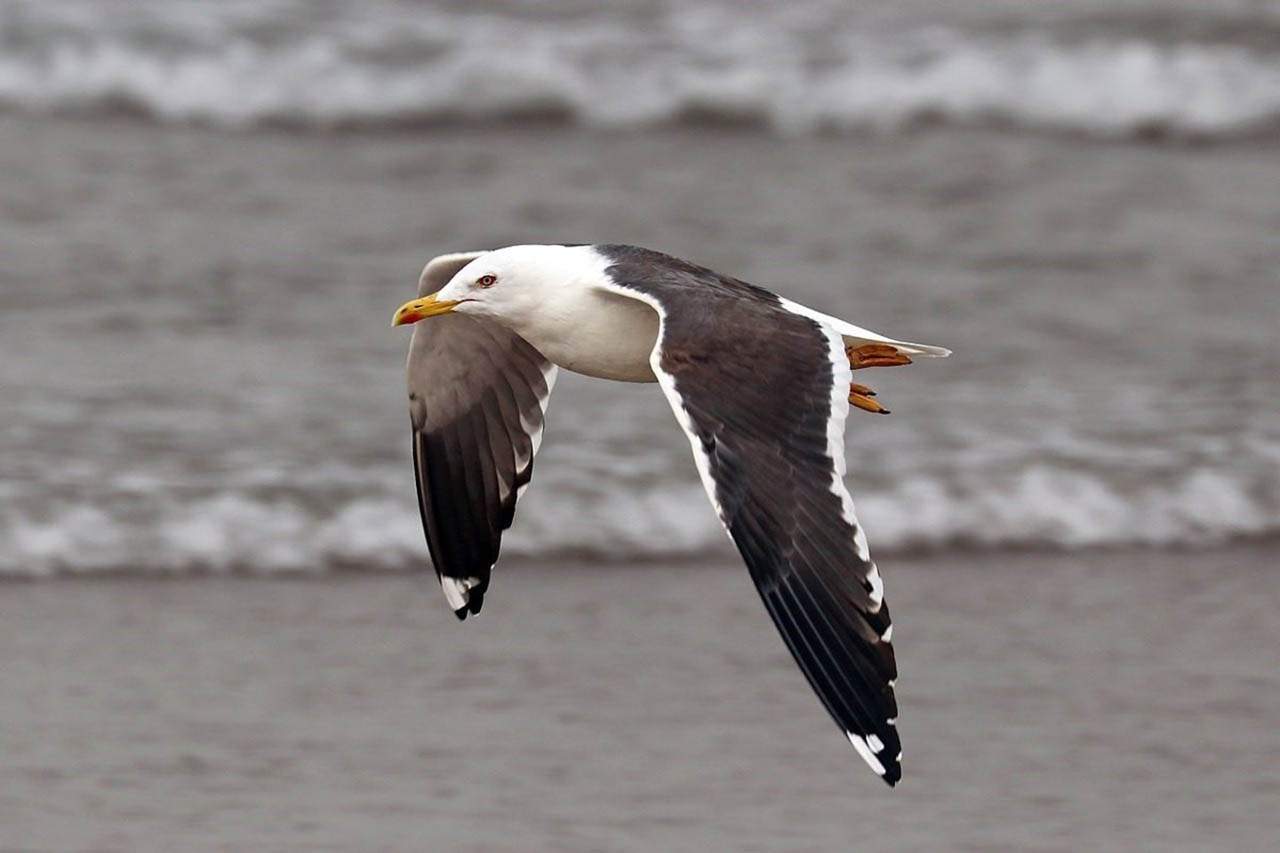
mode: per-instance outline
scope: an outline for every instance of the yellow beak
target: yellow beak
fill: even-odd
[[[412,300],[399,307],[393,316],[392,327],[415,323],[423,319],[448,313],[452,311],[459,301],[451,300],[438,300],[436,294],[432,294],[425,297]]]

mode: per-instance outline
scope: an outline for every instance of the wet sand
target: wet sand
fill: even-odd
[[[4,763],[0,793],[0,848],[7,850],[1000,850],[1264,850],[1280,836],[1280,670],[1276,667],[1277,549],[1264,547],[1179,555],[1155,552],[884,560],[897,625],[905,778],[895,791],[880,784],[841,740],[784,650],[743,571],[726,559],[721,567],[504,566],[481,619],[457,624],[426,577],[355,575],[307,579],[96,579],[6,583],[0,590],[0,694]]]

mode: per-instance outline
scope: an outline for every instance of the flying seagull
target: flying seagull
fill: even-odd
[[[891,623],[881,580],[846,487],[843,433],[848,405],[887,415],[868,387],[852,382],[852,369],[909,364],[914,356],[947,356],[944,348],[894,340],[792,302],[766,290],[657,251],[626,245],[528,245],[439,256],[425,265],[417,297],[395,311],[393,326],[437,318],[413,332],[407,367],[417,491],[429,551],[448,603],[460,619],[480,611],[516,501],[529,481],[558,367],[607,380],[658,383],[688,436],[699,475],[718,517],[743,558],[768,612],[806,678],[860,756],[891,786],[901,775]]]

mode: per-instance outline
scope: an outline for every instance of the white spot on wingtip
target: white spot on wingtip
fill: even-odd
[[[449,606],[455,611],[465,608],[469,600],[469,590],[480,583],[479,578],[472,577],[464,578],[454,578],[441,576],[440,582]]]
[[[896,727],[898,719],[895,715],[895,717],[885,719],[888,725]]]
[[[891,623],[886,629],[883,634],[880,635],[880,640],[883,642],[888,643],[892,642],[893,626]]]
[[[852,732],[846,732],[847,736],[854,748],[867,764],[879,775],[884,776],[886,772],[885,767],[876,756],[865,740],[860,736]]]

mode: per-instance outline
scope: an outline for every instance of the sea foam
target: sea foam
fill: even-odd
[[[1256,45],[1222,40],[1159,39],[1100,31],[1082,36],[1024,27],[1009,32],[937,28],[864,29],[834,14],[829,22],[809,16],[743,15],[713,4],[693,14],[670,14],[641,29],[623,15],[494,16],[433,9],[407,16],[384,7],[368,19],[286,19],[287,5],[265,3],[261,12],[204,17],[158,6],[148,25],[103,16],[90,6],[56,18],[36,4],[8,14],[6,48],[0,55],[0,106],[36,113],[114,112],[164,121],[242,127],[284,123],[300,128],[428,126],[445,122],[551,117],[588,126],[622,128],[713,121],[752,125],[786,133],[837,130],[893,131],[924,121],[1059,130],[1106,137],[1165,136],[1211,138],[1276,132],[1280,125],[1280,56]]]
[[[8,513],[0,523],[0,575],[23,576],[93,573],[187,574],[192,573],[318,573],[337,570],[405,571],[428,566],[427,553],[412,495],[360,494],[321,507],[306,494],[266,496],[229,492],[180,502],[157,497],[145,507],[118,514],[82,503],[53,504],[35,512]],[[1072,550],[1102,547],[1151,546],[1199,549],[1280,535],[1280,495],[1266,493],[1265,485],[1221,471],[1195,470],[1171,483],[1125,489],[1091,474],[1040,464],[1012,476],[907,477],[886,488],[853,490],[874,554],[993,549]],[[656,560],[729,560],[734,556],[699,486],[692,481],[640,490],[570,490],[561,483],[535,485],[522,504],[504,545],[504,562],[583,559],[604,564]]]

